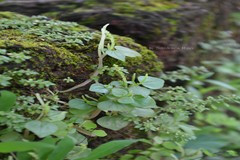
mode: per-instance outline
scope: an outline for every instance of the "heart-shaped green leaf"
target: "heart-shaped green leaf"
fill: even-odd
[[[114,96],[118,97],[122,97],[128,94],[128,91],[124,89],[120,88],[113,88],[111,92]]]
[[[25,124],[25,128],[37,135],[38,137],[42,138],[50,135],[54,133],[58,130],[58,128],[55,124],[48,122],[43,122],[35,120],[36,121],[31,121]]]
[[[82,127],[87,130],[91,130],[96,128],[97,126],[94,122],[90,120],[87,120],[82,123]]]
[[[136,107],[143,108],[156,108],[157,106],[155,101],[152,97],[148,96],[149,97],[144,97],[137,95],[135,96],[133,96],[133,98],[135,102],[133,105]]]
[[[72,108],[82,110],[88,110],[92,108],[93,107],[88,104],[83,101],[85,100],[79,99],[73,99],[68,102],[70,108]]]
[[[134,116],[145,117],[151,117],[155,115],[154,111],[151,109],[140,108],[136,108],[131,112]]]
[[[56,111],[50,110],[48,113],[48,118],[52,121],[63,121],[61,120],[65,119],[67,112],[65,111]]]
[[[130,92],[131,90],[133,94],[138,95],[142,95],[144,97],[150,96],[149,95],[151,91],[148,89],[143,87],[137,86],[131,86],[130,88]]]
[[[106,117],[99,118],[97,121],[98,124],[103,127],[106,128],[113,130],[119,130],[125,127],[129,124],[129,122],[125,120],[123,120],[123,117],[119,116],[104,116]]]
[[[125,61],[125,55],[122,53],[116,50],[112,51],[111,50],[107,50],[106,53],[108,55],[116,59],[123,61]]]
[[[133,104],[135,102],[133,98],[131,97],[121,97],[123,98],[119,98],[118,101],[119,103],[124,104]]]
[[[148,88],[153,89],[159,89],[163,87],[164,85],[164,80],[163,80],[159,78],[149,76],[145,77],[147,76],[139,76],[138,79],[138,81],[142,83],[142,85]]]
[[[142,55],[137,52],[131,49],[121,46],[115,46],[115,49],[126,56],[131,57],[135,57],[140,56]]]
[[[108,89],[106,89],[106,88],[103,84],[99,83],[95,83],[91,85],[89,90],[93,92],[100,93],[108,93]]]
[[[91,133],[99,137],[103,137],[107,136],[107,133],[103,130],[95,130]]]

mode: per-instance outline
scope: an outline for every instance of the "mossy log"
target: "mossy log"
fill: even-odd
[[[100,32],[77,24],[77,23],[52,20],[42,16],[29,17],[9,12],[0,12],[0,48],[5,49],[9,52],[29,51],[29,54],[32,58],[23,63],[17,65],[5,64],[1,65],[0,72],[8,68],[12,70],[14,67],[24,69],[28,68],[36,71],[40,73],[39,78],[43,78],[57,84],[59,90],[67,89],[72,86],[89,78],[92,72],[96,69],[97,61],[97,49],[100,38]],[[145,47],[136,43],[130,38],[114,35],[117,44],[128,47],[139,52],[143,56],[136,58],[130,58],[125,62],[121,62],[109,57],[105,59],[105,65],[111,66],[115,63],[125,67],[129,70],[130,73],[136,72],[140,74],[148,73],[151,75],[155,75],[162,69],[162,63],[158,60],[156,55]],[[68,84],[62,80],[70,76],[76,83]]]

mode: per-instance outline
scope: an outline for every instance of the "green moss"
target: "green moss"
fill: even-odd
[[[97,48],[100,38],[100,33],[96,31],[93,31],[83,26],[72,23],[57,21],[48,21],[43,17],[38,18],[36,22],[36,17],[31,18],[23,16],[18,22],[16,19],[4,19],[2,25],[0,25],[1,32],[0,33],[1,38],[0,41],[0,48],[4,48],[11,52],[12,51],[21,51],[23,50],[30,51],[32,58],[23,64],[20,64],[16,67],[25,68],[30,68],[40,73],[40,77],[61,85],[64,89],[68,85],[63,82],[63,78],[69,77],[73,78],[77,82],[84,81],[93,72],[94,68],[93,66],[97,64]],[[116,63],[129,69],[130,72],[133,72],[155,74],[162,69],[162,65],[158,60],[154,53],[146,48],[134,42],[132,39],[119,36],[115,36],[117,43],[119,44],[136,50],[142,54],[142,58],[128,59],[126,63],[122,63],[111,58],[107,58],[107,64],[111,66]],[[58,32],[63,33],[61,38],[56,36],[59,36]],[[53,35],[53,37],[48,37],[43,34]],[[72,35],[70,39],[65,40],[70,35]],[[28,22],[28,26],[23,23],[21,22]],[[83,44],[77,43],[82,40]],[[85,34],[79,34],[79,32],[83,32]],[[91,39],[88,33],[91,33]],[[13,22],[15,26],[11,25]],[[75,34],[77,30],[77,34]],[[73,37],[78,36],[80,37]]]
[[[174,9],[179,7],[178,4],[164,0],[127,0],[129,1],[116,0],[111,2],[105,1],[107,2],[103,2],[98,0],[89,0],[84,2],[84,7],[89,8],[95,8],[96,6],[100,7],[108,7],[112,8],[118,13],[124,13],[129,14],[133,13],[138,10],[145,11],[153,12],[156,11],[163,11],[171,9]]]
[[[24,18],[25,16],[18,14],[16,14],[12,12],[6,12],[8,11],[4,12],[0,12],[0,19],[3,18],[8,18],[13,19]]]
[[[162,11],[172,9],[178,8],[178,5],[175,3],[169,2],[165,0],[158,0],[140,1],[132,0],[133,3],[135,3],[138,10],[148,11],[152,12],[153,11]]]

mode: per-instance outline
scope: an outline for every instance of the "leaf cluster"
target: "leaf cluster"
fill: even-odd
[[[22,18],[13,20],[5,19],[4,18],[0,20],[0,29],[4,30],[7,29],[13,29],[18,31],[24,34],[28,34],[37,36],[39,40],[44,41],[54,42],[63,44],[80,45],[84,45],[85,42],[89,42],[93,37],[93,34],[87,31],[81,31],[75,27],[79,24],[72,22],[66,22],[50,20],[46,17],[42,16],[34,16],[30,18]]]

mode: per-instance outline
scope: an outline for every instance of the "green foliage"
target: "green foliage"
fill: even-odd
[[[24,34],[30,34],[35,35],[40,38],[38,39],[43,39],[50,42],[64,43],[67,44],[84,45],[84,42],[88,42],[89,41],[93,38],[93,34],[89,32],[80,31],[74,29],[78,24],[77,23],[69,22],[55,21],[51,20],[51,22],[47,17],[41,16],[34,16],[30,19],[24,18],[20,19],[16,19],[13,21],[9,21],[9,19],[4,19],[4,18],[0,20],[0,29],[15,29],[19,31]],[[74,31],[71,31],[72,28]]]
[[[233,13],[231,15],[232,21],[238,25],[239,27],[240,25],[240,13],[238,12]]]
[[[139,141],[140,140],[114,140],[116,141],[112,141],[105,144],[103,144],[98,147],[92,151],[88,157],[81,159],[76,159],[79,160],[94,160],[104,157],[108,155],[116,152],[130,145]]]
[[[132,81],[127,81],[124,73],[120,71],[118,66],[114,66],[120,74],[124,80],[120,81],[114,81],[108,84],[109,85],[104,85],[98,82],[91,85],[90,91],[95,92],[99,94],[98,100],[95,100],[95,110],[105,111],[109,116],[100,118],[97,122],[103,127],[114,130],[118,130],[126,126],[127,126],[128,122],[122,118],[139,117],[151,117],[154,115],[154,111],[152,109],[157,107],[155,102],[153,98],[149,96],[151,90],[146,88],[140,87],[140,85],[145,85],[151,88],[156,87],[155,83],[157,82],[158,87],[162,87],[163,83],[161,79],[150,77],[145,76],[140,77],[145,79],[140,82],[135,84],[134,76]],[[76,108],[84,110],[88,110],[92,107],[88,104],[89,102],[85,98],[85,104],[83,99],[70,100],[69,104],[71,108]],[[136,92],[139,87],[143,92]],[[154,85],[151,82],[155,82]],[[149,82],[149,77],[151,81]]]
[[[211,96],[209,99],[210,103],[215,110],[211,110],[202,114],[197,113],[195,116],[194,124],[202,128],[197,133],[197,139],[189,142],[185,147],[192,148],[202,148],[205,154],[209,156],[215,156],[209,153],[210,152],[221,157],[228,159],[239,156],[238,153],[240,147],[236,138],[239,134],[239,98],[240,93],[239,90],[239,84],[237,79],[239,78],[239,70],[236,68],[239,68],[239,44],[235,40],[231,39],[231,32],[221,32],[219,40],[210,41],[209,43],[204,43],[211,48],[202,48],[205,49],[201,52],[207,52],[211,51],[211,54],[218,54],[227,55],[226,58],[221,58],[203,62],[204,65],[214,72],[216,73],[210,77],[206,77],[199,83],[194,84],[194,87],[198,89],[198,94],[204,97],[207,95],[216,95],[216,93],[221,94],[221,95],[214,99]],[[194,78],[187,84],[189,87],[193,85]],[[209,152],[206,152],[207,149]],[[227,102],[228,104],[224,103]]]
[[[45,94],[34,93],[36,95],[25,95],[17,96],[13,93],[8,91],[1,91],[1,112],[0,125],[3,129],[0,133],[0,140],[3,141],[0,145],[0,153],[10,153],[14,156],[9,156],[9,158],[14,157],[21,159],[58,159],[80,159],[84,158],[97,159],[113,153],[133,143],[137,142],[137,140],[121,140],[107,143],[100,146],[91,152],[86,146],[87,140],[82,134],[94,137],[104,137],[108,134],[103,130],[98,129],[96,124],[91,120],[91,115],[99,112],[94,101],[87,100],[86,98],[80,99],[74,99],[69,101],[69,113],[64,108],[64,112],[60,107],[65,107],[66,103],[61,101],[55,93],[48,89],[44,89],[49,93]],[[19,69],[7,70],[3,68],[1,76],[6,78],[1,81],[2,86],[9,86],[13,83],[17,83],[24,86],[26,85],[36,89],[37,88],[45,88],[53,85],[53,83],[38,78],[34,79],[33,77],[38,75],[37,72],[27,69],[28,70]],[[30,54],[24,51],[17,53],[10,53],[6,50],[1,50],[2,58],[3,56],[1,63],[17,64],[28,60],[32,57],[26,55]],[[134,57],[141,55],[134,51],[120,46],[120,50],[124,48],[126,56]],[[112,92],[116,97],[122,96],[121,89],[117,89]],[[89,120],[79,114],[74,114],[79,110],[85,112]],[[28,26],[23,26],[19,28],[23,32],[29,30]],[[5,24],[5,27],[10,27],[9,24]],[[93,90],[99,90],[95,88],[92,87]],[[20,24],[16,25],[11,27],[16,27]],[[115,66],[116,69],[121,67]],[[13,145],[19,145],[17,147]],[[21,23],[20,21],[16,23]],[[119,70],[121,74],[123,73]]]
[[[37,159],[44,160],[44,159],[55,160],[61,160],[65,159],[65,158],[74,147],[74,141],[69,137],[65,137],[60,140],[55,138],[46,138],[39,142],[14,141],[10,142],[4,142],[0,143],[0,153],[7,153],[18,152],[17,158],[21,160],[28,160],[32,159],[31,156],[37,157]],[[78,158],[73,158],[76,160],[96,160],[103,157],[116,152],[134,143],[138,142],[138,140],[116,140],[101,145],[95,149],[91,151],[86,155],[84,157]],[[27,154],[28,151],[34,151],[34,154]]]
[[[127,154],[117,157],[121,160],[157,160],[161,159],[174,160],[184,160],[201,159],[205,156],[212,156],[217,155],[224,151],[228,151],[222,156],[229,157],[237,156],[240,141],[235,141],[230,137],[239,138],[239,123],[240,112],[237,106],[240,102],[239,91],[239,84],[232,78],[228,84],[225,76],[220,76],[218,70],[215,75],[204,67],[189,67],[181,66],[178,71],[163,73],[161,77],[143,76],[135,74],[129,76],[127,70],[115,64],[111,66],[104,66],[104,58],[108,56],[125,62],[126,57],[132,58],[141,57],[139,53],[123,46],[116,46],[114,38],[106,29],[108,25],[102,27],[102,34],[98,49],[98,64],[90,79],[67,90],[55,93],[48,88],[54,83],[40,79],[37,72],[29,69],[14,68],[10,70],[1,67],[0,82],[2,88],[15,83],[21,86],[31,86],[34,93],[14,93],[4,90],[0,91],[0,128],[0,151],[2,159],[37,160],[96,160],[109,156],[116,159],[112,154],[136,142],[142,143],[140,149],[129,150]],[[67,37],[69,27],[74,27],[76,23],[50,22],[44,17],[35,17],[30,21],[17,21],[13,24],[4,19],[0,20],[4,29],[17,29],[22,32],[29,32],[48,41],[56,40],[62,43],[81,43]],[[88,140],[92,141],[95,137],[99,138],[112,136],[113,131],[121,133],[124,129],[133,130],[138,129],[140,133],[144,133],[145,139],[139,140],[138,135],[128,135],[137,139],[115,140],[102,144],[94,149],[88,148]],[[4,49],[0,51],[0,64],[16,65],[31,59],[30,53],[25,51],[13,52]],[[90,93],[79,97],[75,95],[67,103],[60,99],[59,95],[63,92],[69,92],[86,85],[93,81],[89,89]],[[185,83],[185,88],[180,86],[172,87],[166,85],[165,81],[178,82],[179,80]],[[105,84],[101,80],[101,76],[111,76],[114,80]],[[223,93],[236,93],[231,95],[208,96],[217,91]],[[83,39],[78,31],[73,37],[78,36]],[[234,112],[235,117],[231,117],[228,112]],[[231,76],[238,76],[235,72],[231,72]],[[71,82],[71,78],[67,77],[66,81]],[[35,30],[37,25],[42,30]],[[235,51],[231,51],[231,54],[237,55]],[[58,25],[63,25],[59,30]],[[215,80],[217,76],[222,77]],[[216,70],[221,66],[217,65]]]
[[[219,53],[217,52],[224,54],[229,54],[235,57],[239,57],[239,53],[240,45],[237,41],[231,38],[233,33],[230,31],[226,31],[224,32],[220,32],[219,34],[219,38],[218,40],[214,40],[207,42],[203,43],[200,43],[200,47],[202,48],[205,53],[209,51],[211,51],[213,53]],[[238,60],[240,59],[236,59],[234,60]]]
[[[138,160],[159,160],[160,157],[169,160],[194,160],[192,159],[200,160],[203,155],[200,150],[184,149],[181,143],[179,143],[172,141],[166,137],[161,136],[156,136],[152,138],[152,141],[147,142],[152,146],[146,150],[133,150],[129,152],[130,153],[123,156],[122,156],[120,160],[133,160],[131,159]]]
[[[102,117],[97,120],[97,123],[101,126],[105,128],[106,128],[116,131],[121,129],[125,127],[130,123],[122,118],[124,117],[118,116],[104,116],[106,117]]]
[[[155,110],[155,114],[159,116],[143,121],[135,119],[134,122],[136,127],[146,131],[152,130],[149,143],[151,144],[149,148],[144,150],[132,150],[127,154],[121,157],[121,160],[133,160],[144,159],[158,160],[159,157],[171,160],[193,160],[191,159],[201,160],[205,158],[210,159],[215,157],[221,159],[230,159],[238,156],[239,148],[238,139],[239,133],[239,104],[240,100],[239,91],[239,68],[239,44],[233,40],[225,40],[230,38],[227,32],[222,32],[220,36],[221,40],[216,40],[209,43],[201,43],[200,45],[208,52],[227,54],[231,59],[222,58],[204,62],[205,66],[194,67],[179,66],[180,69],[176,71],[163,73],[160,77],[166,81],[184,83],[186,89],[179,87],[165,87],[157,91],[153,92],[153,97],[158,103],[162,104],[161,110]]]
[[[98,73],[94,76],[98,76],[103,69],[110,74],[114,72],[118,74],[122,79],[122,80],[110,82],[107,86],[97,81],[91,85],[89,90],[98,94],[98,99],[89,97],[94,101],[90,101],[85,98],[81,99],[74,99],[69,101],[69,105],[71,109],[85,110],[85,117],[89,116],[89,111],[99,114],[102,111],[106,112],[108,116],[102,117],[97,120],[97,123],[101,126],[113,130],[119,130],[127,126],[129,122],[126,120],[132,117],[152,117],[154,114],[153,108],[157,108],[156,103],[153,98],[149,96],[151,89],[158,89],[163,87],[164,81],[158,78],[147,76],[138,76],[138,83],[134,82],[136,81],[135,74],[133,76],[131,81],[128,81],[125,75],[126,70],[116,65],[110,68],[103,67],[102,61],[105,56],[110,54],[107,52],[116,52],[119,54],[114,56],[110,55],[112,57],[121,60],[125,61],[125,56],[134,57],[141,55],[135,51],[119,46],[115,46],[114,40],[112,36],[106,29],[107,25],[102,28],[102,37],[98,47],[99,63],[98,70],[94,73]],[[106,45],[108,47],[106,49],[105,46],[105,38],[109,38],[110,43]],[[136,91],[139,87],[143,92],[140,93]],[[94,79],[100,79],[95,77],[94,77]],[[148,88],[144,88],[144,86]],[[124,58],[120,57],[123,56]]]
[[[190,139],[195,139],[194,132],[197,128],[193,126],[186,124],[192,114],[196,112],[202,112],[208,105],[207,101],[201,100],[196,96],[188,92],[182,87],[166,87],[161,90],[156,92],[155,91],[153,98],[159,103],[167,103],[155,109],[155,115],[151,118],[147,119],[140,120],[142,119],[133,119],[136,128],[147,131],[157,132],[162,135],[169,136],[167,137],[173,139],[176,141],[186,141]]]
[[[32,70],[28,69],[24,70],[22,69],[18,69],[18,67],[9,69],[5,67],[1,67],[0,82],[0,88],[4,87],[9,86],[14,82],[14,83],[23,84],[24,86],[28,86],[33,87],[37,86],[37,88],[43,88],[51,86],[55,84],[49,81],[46,81],[42,79],[36,79],[36,77],[34,76],[38,75],[38,73]],[[22,63],[32,58],[32,57],[27,55],[31,54],[27,51],[23,51],[19,52],[18,53],[14,52],[9,53],[6,49],[0,49],[0,64],[4,64],[13,65],[13,66],[17,64]]]
[[[21,79],[19,82],[19,83],[24,85],[25,86],[36,87],[37,85],[37,88],[42,88],[49,87],[55,84],[49,81],[44,81],[43,79],[39,79],[35,80],[30,78],[31,79]]]
[[[165,82],[161,79],[153,77],[145,76],[139,76],[138,79],[139,82],[144,86],[151,89],[159,89],[163,87],[164,83]]]
[[[0,111],[1,118],[0,119],[0,126],[4,127],[4,126],[8,128],[8,129],[4,131],[3,129],[2,131],[3,133],[2,134],[12,133],[12,131],[22,132],[23,128],[24,130],[24,125],[28,119],[29,118],[27,118],[22,115],[20,115],[16,113],[12,112],[8,112]]]

